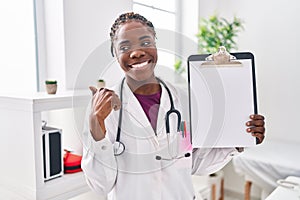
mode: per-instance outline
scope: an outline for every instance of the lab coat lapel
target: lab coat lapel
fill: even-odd
[[[166,131],[165,122],[166,118],[165,117],[167,112],[170,108],[170,102],[168,94],[166,90],[163,85],[161,85],[162,91],[161,95],[160,104],[157,120],[157,131],[156,129],[157,135],[161,135],[161,134],[165,135]]]
[[[124,111],[128,112],[129,115],[134,119],[143,127],[145,131],[144,134],[147,134],[144,136],[148,136],[153,137],[155,134],[154,130],[152,128],[150,123],[139,102],[132,92],[131,91],[129,87],[125,82],[124,84],[124,89],[123,87],[124,92],[123,101],[123,107]]]

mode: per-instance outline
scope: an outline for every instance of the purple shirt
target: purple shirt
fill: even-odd
[[[157,118],[159,109],[161,94],[161,89],[160,91],[154,94],[148,95],[134,94],[136,98],[137,98],[141,105],[154,131],[156,131],[157,122]]]

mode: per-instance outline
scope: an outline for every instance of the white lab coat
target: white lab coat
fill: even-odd
[[[83,134],[83,143],[84,147],[83,151],[82,168],[86,176],[87,182],[94,191],[102,195],[108,195],[110,200],[190,200],[195,199],[195,194],[192,183],[191,174],[197,174],[201,175],[216,172],[228,163],[231,159],[232,155],[238,152],[233,148],[211,149],[196,149],[192,150],[188,137],[184,137],[176,131],[177,119],[174,114],[171,115],[170,124],[170,144],[168,149],[165,127],[165,114],[170,108],[170,101],[166,89],[162,86],[161,101],[158,116],[156,136],[141,106],[125,82],[123,89],[123,102],[122,106],[123,112],[122,129],[120,141],[124,143],[126,147],[125,152],[119,156],[114,156],[112,144],[115,142],[119,117],[119,111],[113,111],[105,121],[107,131],[106,136],[102,141],[95,142],[91,136],[88,126],[88,120],[86,120],[85,130]],[[175,108],[181,111],[180,99],[174,87],[169,84],[167,84],[172,94]],[[166,159],[172,156],[181,156],[189,152],[192,156],[175,159],[171,161],[160,160],[154,159],[158,155]],[[113,90],[118,94],[121,88],[119,86]]]

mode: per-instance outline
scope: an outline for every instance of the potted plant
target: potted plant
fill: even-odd
[[[97,86],[100,90],[100,88],[104,88],[105,87],[105,83],[104,79],[98,79],[97,84]]]
[[[225,46],[228,52],[234,49],[237,50],[237,45],[235,40],[239,32],[243,30],[243,21],[235,16],[232,22],[227,21],[225,18],[220,17],[217,15],[212,15],[207,19],[201,17],[199,25],[199,30],[196,36],[198,39],[198,43],[199,53],[213,53],[217,52],[220,46]]]
[[[47,80],[45,81],[46,89],[47,93],[50,94],[56,94],[57,88],[57,81],[55,80]]]
[[[234,49],[237,49],[236,38],[239,32],[243,30],[243,21],[239,18],[235,17],[231,23],[224,18],[220,17],[217,15],[212,15],[207,19],[201,17],[199,25],[199,30],[196,36],[198,40],[198,53],[213,53],[217,52],[220,46],[225,46],[226,50],[229,52]],[[182,60],[177,60],[174,65],[175,72],[181,73],[185,70],[182,64]]]

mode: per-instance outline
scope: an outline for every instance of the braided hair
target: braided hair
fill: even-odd
[[[148,21],[146,18],[139,14],[133,12],[129,12],[127,13],[121,14],[115,21],[111,28],[110,36],[111,40],[111,52],[113,57],[114,57],[113,48],[113,43],[115,36],[116,31],[119,29],[120,25],[121,25],[129,21],[131,21],[133,20],[141,23],[147,26],[153,31],[154,35],[155,38],[156,34],[153,24],[151,23],[153,22]]]

